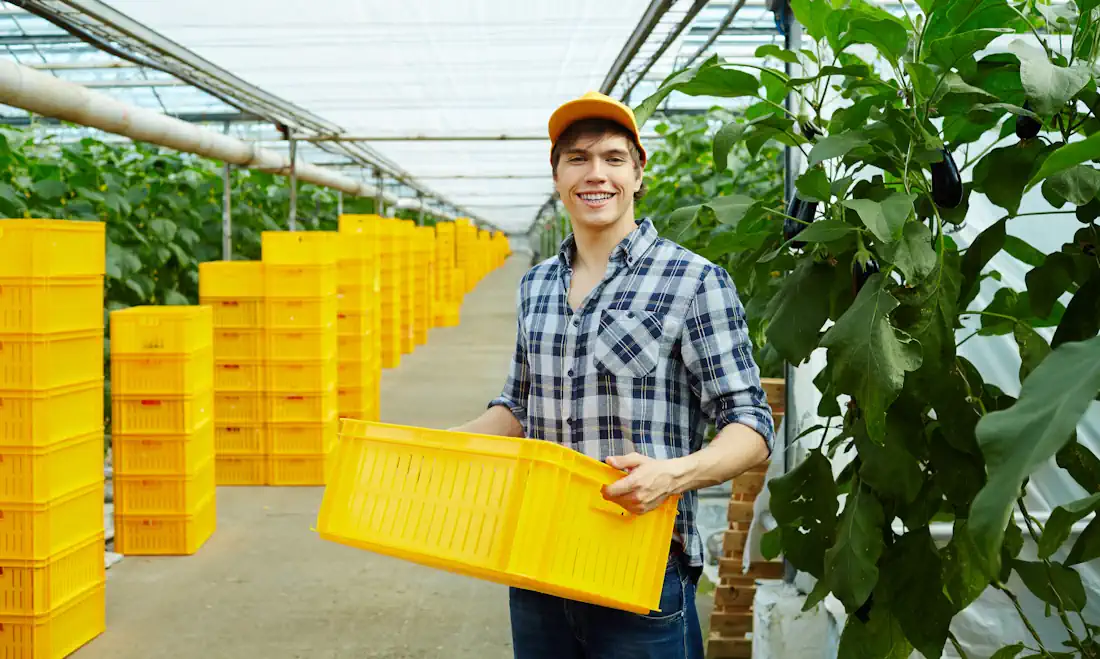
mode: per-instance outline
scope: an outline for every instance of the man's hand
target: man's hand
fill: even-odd
[[[614,483],[603,488],[604,498],[621,506],[633,514],[640,515],[653,510],[660,506],[668,496],[677,493],[677,486],[680,475],[679,463],[674,460],[657,460],[636,452],[620,456],[612,456],[607,459],[607,463],[614,468],[626,471],[627,475]]]

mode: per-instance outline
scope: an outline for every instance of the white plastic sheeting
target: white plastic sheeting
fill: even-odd
[[[503,0],[456,0],[449,2],[389,2],[381,0],[328,0],[306,4],[260,0],[193,0],[185,3],[113,0],[110,5],[254,84],[346,128],[349,134],[374,136],[441,135],[545,135],[548,116],[558,104],[598,87],[647,5],[647,0],[523,2]],[[489,142],[377,142],[370,145],[415,176],[506,174],[546,175],[544,180],[426,179],[431,188],[505,230],[525,230],[552,190],[548,163],[549,140],[541,141]]]

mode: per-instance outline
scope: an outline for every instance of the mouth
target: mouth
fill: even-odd
[[[585,192],[574,195],[589,208],[596,209],[606,206],[615,197],[615,193],[609,192]]]

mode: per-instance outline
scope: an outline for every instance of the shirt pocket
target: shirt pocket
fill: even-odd
[[[594,361],[598,370],[620,377],[645,377],[655,370],[661,353],[663,330],[660,316],[651,312],[624,310],[601,310],[593,351]]]

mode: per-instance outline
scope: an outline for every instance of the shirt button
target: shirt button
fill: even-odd
[[[571,418],[566,418],[566,423],[571,426],[572,426],[573,422],[573,419]]]
[[[573,369],[569,369],[567,373],[568,377],[573,377],[574,375],[574,371]]]

